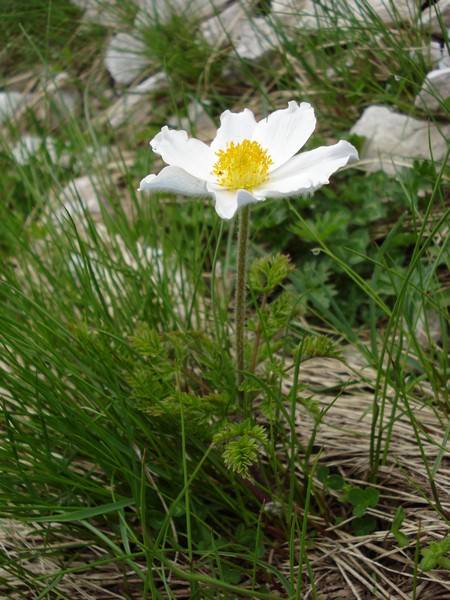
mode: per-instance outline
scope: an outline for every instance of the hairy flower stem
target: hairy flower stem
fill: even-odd
[[[246,289],[247,254],[249,231],[249,205],[242,207],[239,213],[238,245],[235,308],[236,338],[236,354],[237,384],[239,388],[243,380],[243,372],[245,367],[244,354],[245,305]]]

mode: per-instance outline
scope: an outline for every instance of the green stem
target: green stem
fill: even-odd
[[[237,383],[239,387],[243,380],[243,373],[245,365],[244,356],[244,336],[245,314],[246,281],[247,259],[247,253],[249,230],[249,213],[250,207],[247,205],[240,209],[239,216],[238,243],[237,266],[236,286],[235,307],[236,339],[236,355]]]
[[[254,372],[256,365],[262,330],[262,318],[261,313],[264,312],[267,303],[268,295],[269,294],[265,293],[260,308],[260,313],[254,342],[253,351],[250,364],[249,370],[250,374]]]

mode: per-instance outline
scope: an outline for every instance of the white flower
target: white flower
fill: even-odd
[[[216,210],[220,217],[231,220],[238,208],[248,203],[262,201],[267,199],[309,194],[328,182],[331,175],[350,161],[358,160],[357,150],[349,143],[343,140],[332,146],[324,146],[296,155],[315,129],[316,121],[313,108],[307,103],[298,104],[292,100],[286,109],[276,111],[257,123],[252,112],[247,109],[240,113],[224,112],[221,116],[221,124],[210,146],[195,138],[189,139],[184,130],[170,130],[165,125],[150,143],[153,150],[160,155],[168,165],[158,175],[150,174],[141,181],[139,191],[163,191],[194,196],[214,196]]]

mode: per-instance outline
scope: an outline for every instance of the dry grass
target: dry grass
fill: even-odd
[[[414,555],[417,542],[422,547],[434,540],[440,540],[448,534],[448,518],[450,514],[450,458],[446,454],[434,479],[441,504],[440,512],[434,504],[427,477],[410,420],[399,403],[394,419],[393,433],[385,465],[380,466],[378,484],[374,485],[380,492],[380,500],[376,508],[367,511],[378,520],[378,531],[366,536],[356,536],[351,533],[348,519],[337,526],[328,524],[325,520],[316,523],[324,533],[315,542],[309,558],[319,598],[345,598],[368,599],[376,597],[406,599],[412,598],[414,575]],[[301,366],[301,382],[317,387],[346,386],[335,403],[335,394],[317,393],[315,398],[324,409],[334,402],[317,432],[315,448],[322,450],[320,462],[341,475],[347,483],[354,485],[367,485],[371,422],[374,397],[369,385],[375,386],[376,372],[367,366],[360,355],[350,353],[346,355],[347,365],[331,359],[313,359]],[[414,416],[422,431],[420,437],[429,463],[433,464],[443,437],[442,427],[434,411],[425,404],[414,406]],[[428,573],[418,572],[416,598],[429,600],[450,598],[450,582],[445,571],[436,570]],[[401,530],[410,538],[410,546],[400,549],[389,528],[399,505],[404,507],[406,516]],[[303,411],[299,417],[298,435],[308,441],[314,425],[313,420]],[[329,504],[333,518],[351,516],[338,501]],[[388,401],[391,407],[395,394],[391,388],[388,392]],[[393,415],[387,410],[383,419],[386,426]],[[313,598],[311,587],[303,597]],[[365,380],[355,381],[355,375],[360,374]],[[287,575],[290,567],[287,563],[284,568]],[[431,392],[425,388],[421,392]]]
[[[369,535],[355,536],[350,528],[351,512],[348,506],[337,501],[338,492],[326,491],[336,497],[327,499],[328,519],[312,516],[312,525],[322,533],[315,538],[308,555],[318,597],[322,600],[334,598],[351,599],[392,598],[410,600],[416,585],[416,598],[423,600],[442,600],[450,598],[450,583],[446,572],[438,570],[414,573],[414,557],[417,545],[422,548],[434,540],[438,541],[447,535],[450,510],[450,461],[448,455],[444,457],[435,478],[441,506],[435,506],[410,420],[399,405],[395,414],[392,439],[385,463],[380,469],[378,483],[372,485],[380,491],[380,500],[376,507],[367,511],[378,520],[377,531]],[[313,359],[303,364],[301,370],[301,382],[313,389],[342,386],[343,391],[337,400],[334,392],[315,392],[315,398],[323,409],[333,403],[316,434],[315,451],[321,451],[320,464],[325,464],[334,472],[339,473],[349,485],[367,485],[371,418],[376,372],[367,366],[361,355],[349,351],[346,355],[346,364],[332,359]],[[1,527],[1,547],[6,557],[16,556],[21,569],[50,577],[61,568],[61,556],[74,553],[74,560],[71,566],[76,572],[65,575],[57,589],[72,599],[139,598],[133,591],[134,585],[139,590],[140,580],[121,565],[108,563],[104,549],[86,545],[81,530],[79,537],[69,534],[56,526],[47,529],[44,536],[42,529],[25,525],[18,521],[4,520]],[[442,442],[442,427],[432,409],[424,403],[414,406],[415,418],[421,429],[421,442],[430,463],[435,460]],[[408,547],[400,548],[389,528],[400,504],[405,510],[406,516],[401,529],[411,542]],[[0,597],[12,598],[34,597],[20,577],[12,578],[10,573],[0,571],[0,576],[8,581],[8,589],[16,589],[18,593]],[[287,542],[269,557],[270,561],[290,578],[289,550]],[[315,422],[302,408],[298,410],[298,435],[306,441],[310,438]],[[178,598],[190,598],[188,585],[175,579],[170,580],[170,590]],[[305,577],[304,599],[313,597],[312,587]],[[89,569],[89,564],[105,558],[105,564]],[[395,392],[391,388],[388,392],[388,402],[392,401]],[[393,416],[386,410],[385,425]],[[178,566],[183,568],[184,558],[179,556]],[[430,391],[425,387],[420,390],[422,396]],[[274,594],[280,593],[275,585],[271,588]],[[322,483],[315,482],[319,494]],[[336,525],[337,517],[344,520]],[[300,551],[297,539],[296,552]]]

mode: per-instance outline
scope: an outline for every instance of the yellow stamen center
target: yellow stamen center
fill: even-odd
[[[242,189],[251,190],[265,182],[269,179],[269,168],[273,163],[271,158],[258,142],[245,139],[237,145],[233,142],[228,143],[225,150],[220,150],[215,154],[219,157],[211,173],[217,177],[217,184],[231,190],[236,189]]]

